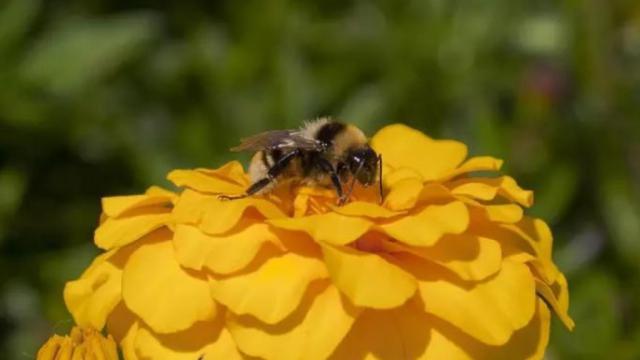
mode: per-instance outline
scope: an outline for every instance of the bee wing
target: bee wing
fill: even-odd
[[[309,139],[300,135],[297,131],[291,130],[274,130],[264,132],[247,138],[241,139],[241,144],[235,147],[231,148],[231,151],[254,151],[265,150],[301,148],[305,150],[322,150],[322,144],[318,141],[313,139]]]

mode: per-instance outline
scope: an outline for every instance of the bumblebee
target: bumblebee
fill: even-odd
[[[268,193],[280,180],[293,179],[307,185],[331,186],[335,189],[340,205],[344,204],[350,196],[356,181],[366,187],[374,184],[377,179],[379,186],[380,202],[383,197],[382,180],[382,156],[374,151],[369,145],[366,137],[360,129],[352,125],[334,121],[328,118],[321,118],[307,122],[300,129],[267,131],[241,140],[241,144],[230,151],[255,151],[249,167],[249,173],[252,183],[242,195],[219,195],[220,199],[227,200],[240,199],[251,195]],[[343,186],[350,180],[350,187],[345,193]]]

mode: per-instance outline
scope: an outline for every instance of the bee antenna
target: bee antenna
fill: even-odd
[[[379,188],[380,204],[382,204],[384,200],[384,195],[382,173],[382,154],[378,154],[378,161],[379,175],[378,180],[379,184]]]

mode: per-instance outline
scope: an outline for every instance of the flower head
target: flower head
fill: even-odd
[[[84,328],[74,327],[69,336],[64,336],[54,335],[44,344],[38,352],[36,358],[38,360],[73,359],[94,359],[115,360],[119,360],[116,344],[111,336],[105,338],[96,330],[92,328]]]
[[[510,176],[478,177],[471,173],[499,171],[502,161],[488,157],[467,158],[466,145],[455,141],[438,141],[403,125],[389,125],[374,136],[371,146],[384,157],[383,183],[387,194],[381,205],[375,187],[356,189],[350,202],[338,208],[333,190],[283,183],[269,194],[230,201],[219,201],[217,194],[242,193],[250,183],[240,164],[234,161],[217,169],[174,170],[168,178],[183,191],[176,193],[151,187],[144,195],[104,198],[102,221],[95,234],[95,243],[105,250],[78,280],[66,284],[65,300],[77,323],[101,329],[105,325],[119,342],[126,359],[151,358],[192,359],[199,357],[232,359],[247,356],[270,359],[355,359],[369,356],[385,359],[449,358],[542,358],[549,336],[550,308],[570,329],[574,325],[568,314],[567,281],[551,260],[552,235],[544,221],[523,215],[523,208],[533,204],[532,192],[521,189]]]

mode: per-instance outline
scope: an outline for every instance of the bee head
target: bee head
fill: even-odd
[[[379,161],[376,152],[367,145],[365,146],[352,149],[348,152],[346,161],[350,173],[355,176],[356,180],[365,186],[372,185],[376,180],[376,176],[378,172]]]

